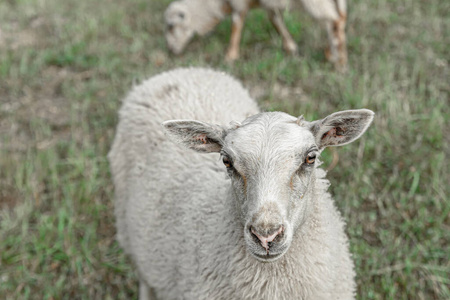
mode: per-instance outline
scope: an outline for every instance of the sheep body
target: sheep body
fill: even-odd
[[[192,119],[206,121],[215,124],[228,124],[233,120],[242,120],[259,112],[257,106],[240,83],[226,74],[210,70],[190,68],[171,71],[154,77],[133,88],[124,101],[119,113],[120,118],[114,143],[108,156],[111,166],[116,195],[115,210],[119,243],[135,262],[141,282],[141,299],[353,299],[355,287],[353,264],[348,249],[348,241],[344,231],[344,223],[330,196],[326,191],[329,185],[323,170],[316,168],[313,183],[314,204],[306,221],[294,234],[292,244],[286,254],[273,263],[259,262],[248,253],[242,234],[243,226],[240,222],[226,174],[216,154],[203,154],[188,150],[168,140],[163,131],[161,122],[171,119]],[[270,113],[260,118],[275,118],[281,113]],[[283,114],[281,118],[292,118]]]
[[[266,0],[179,0],[171,3],[165,13],[165,21],[167,26],[166,39],[170,50],[177,54],[181,53],[194,34],[204,35],[209,32],[223,19],[228,15],[232,14],[232,29],[229,48],[226,57],[229,62],[239,58],[239,44],[246,14],[251,8],[260,7],[266,10],[272,23],[283,38],[283,48],[289,53],[294,55],[297,51],[297,46],[286,27],[282,18],[282,13],[289,5],[290,0],[280,0],[276,1]],[[323,25],[327,31],[329,42],[329,47],[326,52],[328,60],[332,62],[340,70],[345,70],[347,61],[346,39],[345,30],[347,9],[345,0],[300,0],[306,11]]]

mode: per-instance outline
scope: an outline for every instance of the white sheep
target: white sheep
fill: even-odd
[[[245,18],[249,10],[255,7],[261,7],[266,10],[273,25],[282,37],[284,50],[290,54],[297,53],[297,46],[286,27],[283,20],[282,13],[288,5],[289,0],[179,0],[171,3],[165,12],[166,31],[165,35],[168,47],[174,54],[180,54],[195,34],[202,36],[209,32],[222,20],[228,15],[232,15],[232,26],[230,43],[225,60],[232,61],[239,58],[239,45]],[[326,28],[329,41],[329,47],[326,52],[327,59],[334,64],[338,70],[345,70],[347,63],[346,36],[345,32],[346,18],[346,0],[300,0],[306,10]]]
[[[116,193],[115,209],[119,242],[135,263],[140,279],[140,299],[224,299],[353,299],[355,290],[354,271],[343,220],[327,190],[329,183],[319,165],[318,157],[325,147],[347,144],[361,136],[373,119],[373,112],[366,109],[337,112],[321,120],[310,122],[279,112],[260,113],[257,106],[240,83],[224,73],[206,69],[175,69],[152,78],[133,89],[124,100],[116,135],[109,157]]]

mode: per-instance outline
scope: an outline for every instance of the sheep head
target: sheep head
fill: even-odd
[[[372,121],[374,113],[366,109],[337,112],[321,120],[310,122],[279,112],[262,113],[249,117],[238,126],[225,127],[196,121],[184,120],[165,121],[163,125],[168,136],[174,141],[199,152],[219,152],[228,175],[231,180],[230,191],[233,196],[236,213],[244,229],[242,233],[250,254],[260,261],[268,262],[277,260],[289,249],[294,235],[308,219],[313,211],[316,198],[316,170],[320,153],[326,147],[347,144],[359,138],[366,130]]]
[[[175,1],[170,4],[166,10],[164,16],[166,28],[165,35],[166,40],[168,47],[170,51],[177,55],[181,53],[192,38],[194,34],[194,30],[191,24],[191,15],[189,10],[187,6],[184,2],[179,1]]]

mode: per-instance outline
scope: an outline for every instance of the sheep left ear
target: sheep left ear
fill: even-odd
[[[374,112],[367,109],[361,109],[357,110],[348,110],[334,113],[321,120],[318,120],[310,123],[310,131],[315,135],[316,143],[320,149],[331,146],[338,146],[347,144],[359,138],[367,129],[373,120]]]
[[[220,152],[226,132],[224,128],[218,125],[192,120],[172,120],[168,121],[165,121],[162,125],[165,130],[166,135],[173,141],[198,152]]]

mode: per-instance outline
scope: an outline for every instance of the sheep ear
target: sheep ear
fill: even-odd
[[[367,109],[361,109],[357,110],[348,110],[334,113],[321,120],[318,120],[310,123],[310,129],[314,135],[317,143],[320,149],[330,146],[338,146],[347,144],[359,138],[367,129],[373,120],[374,112]]]
[[[190,120],[171,120],[163,123],[162,124],[168,137],[173,141],[193,150],[200,152],[220,152],[224,138],[226,133],[225,129],[218,125],[217,125]]]

